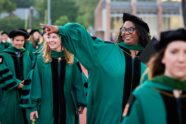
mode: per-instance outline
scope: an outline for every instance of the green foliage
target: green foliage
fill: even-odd
[[[56,21],[60,17],[64,15],[68,16],[70,22],[71,21],[75,21],[78,13],[76,12],[78,12],[78,8],[74,2],[75,1],[69,0],[51,0],[51,13],[52,23]]]
[[[86,20],[88,20],[88,17],[85,15],[81,15],[83,16],[78,16],[76,22],[77,22],[86,27],[87,28],[88,27],[90,23]]]
[[[11,12],[16,9],[16,4],[11,2],[10,0],[0,0],[0,12]]]
[[[77,7],[73,0],[51,0],[51,20],[53,25],[60,17],[65,15],[66,16],[67,16],[69,21],[75,21],[78,13],[78,5]],[[35,0],[35,4],[34,4],[36,8],[39,12],[40,13],[42,22],[45,22],[46,24],[47,14],[48,14],[47,11],[47,4],[48,0]]]
[[[24,28],[24,21],[15,16],[9,16],[0,20],[0,29],[3,30],[8,31],[8,32],[12,30],[12,29],[19,28]]]
[[[14,3],[15,3],[18,8],[30,8],[28,7],[33,6],[33,2],[34,4],[33,0],[10,0]]]
[[[40,21],[44,23],[48,22],[46,21],[47,17],[47,0],[34,0],[34,6],[39,13],[40,17]]]
[[[34,18],[32,20],[32,29],[36,29],[41,28],[40,24],[42,23],[40,19]]]
[[[92,26],[94,21],[94,11],[96,6],[98,2],[98,0],[50,0],[51,2],[51,18],[52,24],[57,24],[62,25],[67,22],[73,22],[78,21],[76,22],[80,23],[86,27]],[[32,6],[39,12],[39,18],[37,18],[33,17],[32,23],[32,27],[39,26],[40,23],[47,23],[47,15],[48,17],[47,8],[47,4],[48,0],[0,0],[0,12],[7,12],[11,14],[12,11],[15,10],[16,6],[18,7],[16,8],[28,8]],[[27,27],[29,23],[28,22],[26,23]],[[26,25],[24,23],[23,22],[22,26]],[[2,21],[6,19],[0,19]],[[9,24],[6,26],[10,27]],[[21,19],[20,23],[22,21]]]
[[[80,0],[75,0],[76,3],[79,8],[78,15],[83,17],[85,21],[86,19],[87,23],[86,25],[91,26],[93,25],[94,21],[94,11],[97,5],[99,0],[84,0],[78,1]]]
[[[55,21],[54,25],[60,25],[60,26],[65,24],[69,22],[69,20],[67,16],[62,16],[57,20]]]

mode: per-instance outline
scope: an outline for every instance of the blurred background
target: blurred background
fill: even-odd
[[[105,40],[110,41],[115,41],[118,35],[119,30],[122,24],[122,17],[124,12],[131,13],[140,17],[147,22],[150,28],[150,35],[158,37],[160,32],[166,30],[173,29],[181,27],[186,27],[186,0],[0,0],[0,32],[4,31],[8,32],[15,28],[36,29],[40,29],[41,31],[40,24],[43,23],[58,25],[63,25],[68,22],[77,22],[85,26],[89,32]],[[86,120],[86,110],[80,117],[81,124],[85,124]]]
[[[159,32],[165,30],[177,28],[186,25],[186,0],[0,0],[0,30],[6,31],[8,32],[13,29],[18,27],[27,29],[40,28],[39,25],[41,23],[45,23],[57,25],[63,25],[68,22],[76,22],[80,23],[86,27],[91,33],[104,39],[114,41],[122,24],[122,16],[123,12],[126,12],[134,14],[140,17],[148,23],[151,31],[151,35],[158,36]]]

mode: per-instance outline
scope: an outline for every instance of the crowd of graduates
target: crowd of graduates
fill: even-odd
[[[158,40],[152,40],[148,24],[138,17],[128,13],[123,13],[123,23],[119,31],[117,42],[109,42],[92,35],[81,25],[77,23],[68,23],[63,26],[48,25],[46,24],[42,25],[42,31],[35,29],[28,31],[24,29],[14,29],[8,33],[6,32],[1,32],[0,41],[0,124],[28,124],[32,123],[41,124],[79,124],[79,116],[83,111],[86,106],[87,110],[87,124],[186,124],[186,104],[186,29],[182,28],[161,32]],[[84,73],[86,68],[88,75]],[[148,61],[143,59],[149,57]],[[154,49],[154,52],[148,51]]]

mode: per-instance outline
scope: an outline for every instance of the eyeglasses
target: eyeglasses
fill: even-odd
[[[123,33],[127,33],[125,32],[132,33],[137,29],[135,27],[125,28],[123,27],[119,30]]]

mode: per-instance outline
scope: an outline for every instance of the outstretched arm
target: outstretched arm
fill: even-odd
[[[59,34],[61,37],[62,43],[66,49],[67,49],[75,55],[78,59],[88,70],[93,69],[95,69],[98,65],[103,64],[104,61],[101,61],[109,56],[110,50],[112,50],[113,49],[107,46],[111,46],[105,43],[100,39],[96,38],[97,39],[92,38],[92,37],[83,26],[77,23],[69,23],[63,26],[55,26],[43,25],[47,33],[59,33]]]

